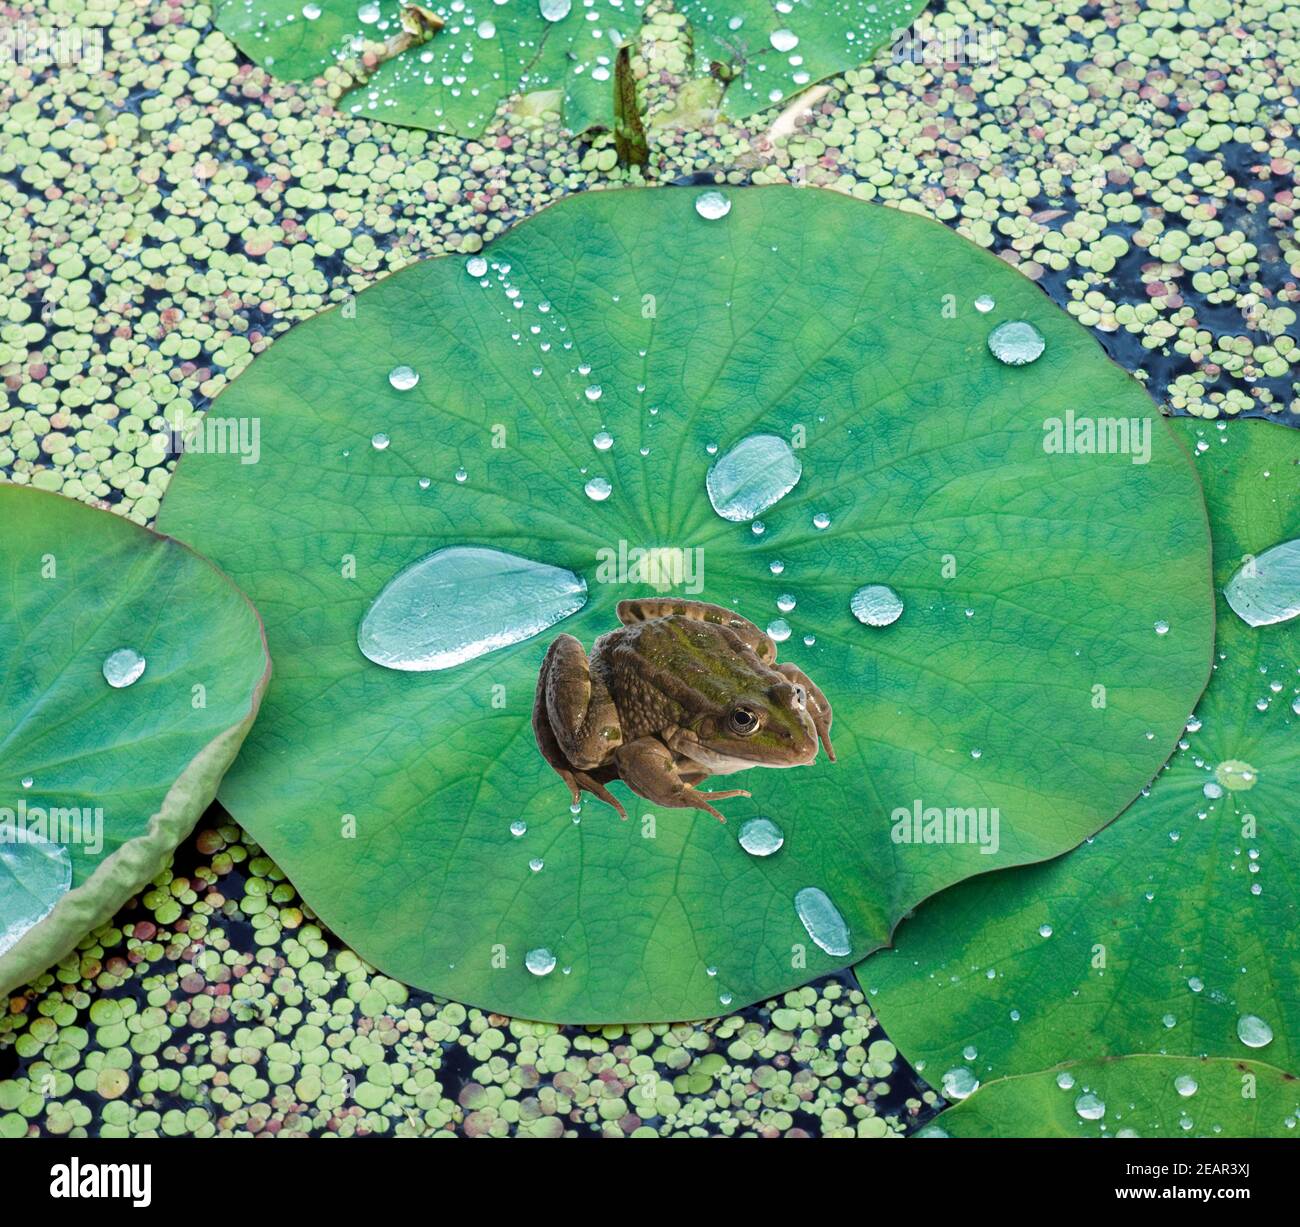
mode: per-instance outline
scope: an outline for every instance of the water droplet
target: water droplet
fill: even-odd
[[[589,386],[585,389],[585,393],[586,399],[593,402],[599,400],[603,393],[601,386],[593,384]]]
[[[762,520],[754,520],[751,524],[751,532],[757,536],[761,536],[766,530],[766,526]]]
[[[784,834],[780,827],[773,821],[765,817],[757,817],[745,821],[740,828],[738,842],[745,851],[756,857],[767,857],[778,851],[784,844]]]
[[[128,687],[138,680],[146,669],[146,659],[132,648],[120,648],[109,654],[105,659],[102,666],[103,675],[110,686],[118,689]]]
[[[1106,1110],[1106,1106],[1099,1096],[1091,1092],[1085,1092],[1078,1097],[1075,1102],[1075,1110],[1078,1116],[1086,1120],[1098,1120],[1104,1117]]]
[[[374,0],[368,0],[359,7],[357,15],[359,21],[363,24],[372,24],[378,21],[381,14],[380,5]]]
[[[883,627],[891,625],[899,619],[904,609],[902,598],[890,587],[883,584],[869,584],[858,589],[850,598],[850,608],[856,618],[866,626]]]
[[[1186,1074],[1178,1076],[1175,1080],[1174,1085],[1179,1095],[1185,1098],[1190,1097],[1196,1093],[1198,1089],[1198,1084],[1194,1078]]]
[[[1067,1090],[1072,1089],[1075,1084],[1074,1076],[1069,1071],[1060,1071],[1056,1078],[1056,1083],[1059,1088],[1063,1090]]]
[[[48,841],[29,831],[24,831],[20,842],[0,843],[0,899],[5,900],[0,916],[0,956],[6,953],[32,928],[47,916],[71,886],[71,861],[67,849],[61,844]]]
[[[724,1006],[730,1006],[733,1000],[733,995],[728,991],[723,991],[719,996],[719,1002]]]
[[[793,611],[797,604],[796,599],[792,594],[784,593],[778,596],[776,602],[777,607],[781,612],[786,613]]]
[[[390,444],[390,439],[388,435],[382,432],[377,432],[372,436],[371,443],[374,449],[380,451],[386,450]]]
[[[34,779],[31,775],[22,777],[20,782],[23,789],[30,789],[34,783]]]
[[[784,53],[791,51],[799,44],[799,37],[789,29],[782,28],[772,32],[770,36],[770,41],[773,48],[779,52]]]
[[[786,641],[790,637],[791,628],[785,620],[778,618],[769,622],[766,628],[766,633],[774,642],[779,643]]]
[[[833,902],[825,892],[816,887],[805,887],[795,895],[795,909],[809,936],[820,949],[833,957],[843,957],[851,954],[852,946],[848,926]]]
[[[1202,790],[1204,795],[1208,798],[1213,800],[1221,798],[1224,794],[1224,789],[1217,781],[1211,780],[1205,783]]]
[[[1238,1037],[1242,1043],[1248,1047],[1255,1049],[1267,1046],[1273,1040],[1273,1032],[1271,1026],[1261,1018],[1255,1015],[1248,1014],[1240,1016],[1237,1026]]]
[[[363,655],[376,664],[402,671],[429,671],[453,667],[491,651],[531,638],[584,606],[587,595],[585,580],[569,571],[496,550],[478,547],[450,547],[433,552],[400,571],[380,592],[361,621],[357,640]]]
[[[975,1074],[968,1067],[957,1067],[947,1071],[942,1075],[941,1086],[945,1098],[954,1101],[964,1100],[976,1091],[980,1084]]]
[[[814,515],[812,519],[813,526],[818,530],[823,530],[830,526],[831,521],[829,515],[823,511]]]
[[[426,476],[418,479],[418,487],[422,490],[428,490],[431,485],[431,479]]]
[[[522,837],[527,831],[527,825],[525,821],[521,819],[516,819],[510,825],[510,833],[517,838]]]
[[[456,482],[462,484],[466,482],[468,477],[467,471],[462,467],[458,467],[453,476]]]
[[[1199,993],[1203,991],[1204,985],[1203,981],[1198,976],[1192,976],[1187,981],[1189,989],[1195,993]]]
[[[1162,620],[1154,622],[1154,629],[1156,634],[1162,636],[1168,633],[1169,629],[1169,624]]]
[[[750,521],[776,503],[793,489],[800,479],[802,465],[787,442],[778,435],[760,434],[746,437],[718,458],[710,467],[706,480],[708,497],[718,515],[731,522]]]
[[[418,384],[420,376],[411,366],[399,365],[391,370],[388,377],[391,385],[394,389],[401,391],[409,390]]]
[[[599,431],[592,439],[593,446],[600,451],[604,451],[609,450],[612,446],[614,441],[612,435],[605,431]]]
[[[784,562],[780,560],[772,560],[769,564],[769,570],[771,574],[776,575],[782,574],[785,568]]]
[[[972,1044],[965,1047],[962,1052],[963,1058],[968,1061],[973,1061],[977,1059],[978,1055],[978,1050],[976,1046]]]
[[[550,974],[554,969],[557,963],[555,955],[545,947],[540,947],[528,951],[525,956],[525,964],[529,972],[537,976],[544,976]]]
[[[486,259],[481,256],[471,256],[466,263],[466,270],[469,276],[478,279],[486,275],[488,270],[488,264]]]
[[[1038,931],[1040,936],[1044,938],[1052,937],[1053,932],[1053,928],[1051,924],[1047,923],[1043,923],[1039,927]]]
[[[535,873],[540,872],[544,867],[544,860],[540,857],[534,857],[529,862],[529,869]]]
[[[594,501],[600,502],[606,500],[612,492],[612,487],[608,480],[602,477],[594,477],[585,484],[584,489],[587,496]]]
[[[494,38],[496,34],[496,28],[494,23],[490,20],[483,20],[478,26],[476,32],[479,37],[486,40]]]
[[[974,305],[977,311],[985,314],[993,310],[996,304],[994,299],[989,295],[985,294],[978,297],[974,300]]]
[[[1224,588],[1224,595],[1229,605],[1240,618],[1251,626],[1271,625],[1287,621],[1300,615],[1300,538],[1274,546],[1255,558],[1248,558]]]
[[[560,21],[570,13],[573,0],[540,0],[539,7],[541,16],[546,20],[552,22]]]
[[[1238,760],[1224,760],[1215,769],[1215,777],[1221,785],[1231,791],[1247,791],[1253,788],[1258,780],[1258,774],[1251,764]]]
[[[301,11],[304,18],[310,21],[314,21],[320,17],[322,11],[319,5],[312,3],[304,4]]]
[[[698,196],[695,201],[695,209],[700,216],[707,220],[717,220],[723,218],[730,212],[732,204],[729,198],[719,191],[707,191]]]
[[[1007,321],[994,328],[988,338],[988,347],[997,359],[1006,364],[1018,366],[1032,363],[1044,352],[1045,339],[1036,327],[1027,321]]]

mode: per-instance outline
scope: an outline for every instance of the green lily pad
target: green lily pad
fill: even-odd
[[[413,6],[385,0],[220,0],[216,25],[252,59],[284,80],[309,81],[342,62],[354,60],[365,44],[383,45],[367,78],[348,91],[340,106],[348,113],[402,125],[468,137],[481,136],[502,101],[520,93],[556,93],[571,131],[613,126],[615,117],[615,61],[619,48],[636,39],[642,20],[643,0],[511,0],[510,4],[481,0]],[[831,12],[818,12],[810,0],[800,0],[788,15],[778,14],[767,0],[735,0],[723,14],[711,1],[691,0],[682,9],[693,23],[699,71],[727,79],[727,107],[742,117],[802,90],[809,83],[864,62],[924,8],[924,0],[849,0]]]
[[[696,190],[624,191],[572,197],[517,226],[481,257],[426,260],[288,333],[223,393],[215,415],[261,419],[261,463],[244,467],[205,453],[181,461],[160,522],[217,559],[252,593],[265,617],[278,671],[263,716],[221,792],[223,802],[280,863],[315,910],[361,954],[397,978],[510,1015],[588,1023],[697,1017],[774,994],[883,944],[899,917],[937,889],[973,874],[1057,855],[1111,820],[1167,758],[1208,675],[1212,635],[1207,522],[1191,462],[1139,387],[1027,279],[933,221],[829,193],[763,187],[732,192],[726,215],[706,221]],[[836,762],[731,777],[754,794],[722,803],[729,822],[648,804],[615,783],[633,821],[594,800],[573,816],[566,788],[537,752],[530,721],[537,674],[549,640],[564,630],[587,646],[615,625],[618,600],[667,590],[725,604],[781,636],[780,656],[806,670],[834,705]],[[509,616],[541,633],[444,669],[404,673],[370,663],[358,647],[358,627],[378,594],[410,564],[455,547],[493,550],[569,572],[586,586],[586,605],[553,626],[507,582],[494,602],[472,584],[482,625],[448,604],[458,654],[497,637]],[[743,438],[786,438],[799,461],[799,482],[754,524],[721,519],[706,493],[707,470]],[[1149,459],[1045,451],[1044,425],[1082,405],[1145,424]],[[985,844],[896,842],[892,812],[915,803],[984,809]],[[1004,366],[987,348],[989,330],[1003,319],[1032,320],[1047,344],[1030,366]],[[892,585],[907,607],[890,627],[865,627],[849,607],[854,591],[871,581]],[[752,857],[736,841],[745,819],[772,817],[785,835],[777,855]],[[827,897],[849,930],[815,945],[795,908],[834,923],[813,888]],[[658,551],[657,589],[630,568],[640,549]],[[391,653],[390,621],[376,618],[371,653]],[[481,556],[456,550],[428,565],[434,574]],[[527,952],[551,952],[555,971],[529,974]],[[1097,683],[1110,687],[1102,715],[1091,707]]]
[[[1213,524],[1219,620],[1216,671],[1173,760],[1144,797],[1088,844],[1051,864],[963,884],[926,905],[896,936],[896,947],[873,957],[857,969],[891,1037],[936,1085],[950,1069],[966,1067],[983,1081],[1031,1073],[1063,1062],[1148,1053],[1263,1060],[1283,1070],[1300,1071],[1300,1003],[1294,970],[1300,965],[1300,903],[1293,870],[1300,858],[1294,799],[1300,794],[1300,624],[1248,627],[1227,605],[1221,590],[1243,561],[1300,534],[1300,433],[1279,425],[1243,422],[1221,430],[1182,420],[1173,425],[1197,454]],[[1016,1114],[1015,1092],[1007,1088],[996,1101]]]
[[[0,578],[6,598],[0,609],[0,948],[0,994],[23,983],[63,956],[157,873],[213,797],[253,720],[268,678],[269,661],[258,615],[226,578],[186,547],[113,516],[51,494],[0,484]],[[140,669],[119,667],[128,652],[144,660]]]
[[[1055,1069],[1001,1078],[985,1086],[943,1114],[935,1124],[922,1131],[923,1136],[976,1137],[1294,1137],[1300,1125],[1300,1080],[1272,1066],[1255,1060],[1141,1055],[1076,1062]]]

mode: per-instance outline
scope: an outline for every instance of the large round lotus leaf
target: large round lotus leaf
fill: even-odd
[[[0,829],[0,994],[21,984],[60,958],[158,872],[209,802],[253,721],[270,672],[260,619],[244,597],[209,563],[178,543],[59,496],[0,484]],[[105,663],[123,649],[144,658],[144,672],[131,684],[115,687],[107,681]],[[107,670],[122,683],[134,670]]]
[[[1274,424],[1242,422],[1224,430],[1182,421],[1174,425],[1197,453],[1213,523],[1219,620],[1216,671],[1174,759],[1144,797],[1086,846],[1049,864],[964,884],[928,904],[898,931],[896,949],[880,952],[857,970],[894,1042],[938,1085],[946,1072],[964,1067],[984,1081],[1041,1070],[1065,1061],[1143,1053],[1258,1059],[1300,1073],[1300,892],[1294,875],[1300,852],[1295,812],[1300,789],[1300,621],[1252,629],[1229,610],[1221,589],[1249,556],[1300,536],[1300,433]],[[978,1057],[962,1057],[969,1044]]]
[[[218,0],[217,25],[250,57],[282,79],[311,81],[367,44],[383,45],[374,70],[342,99],[345,111],[401,125],[471,137],[483,134],[502,100],[523,92],[556,92],[567,126],[575,133],[614,122],[614,62],[618,47],[637,39],[643,19],[643,0],[474,0],[416,5],[384,0]],[[692,24],[699,72],[727,78],[726,108],[740,117],[771,105],[821,79],[868,61],[882,43],[897,35],[924,7],[924,0],[842,0],[831,7],[802,0],[783,16],[766,0],[731,0],[724,10],[710,0],[690,0],[679,8]]]
[[[978,1137],[1293,1137],[1300,1124],[1300,1084],[1293,1076],[1261,1061],[1148,1055],[1076,1062],[1060,1068],[1003,1078],[984,1086],[940,1117],[921,1136]]]
[[[218,559],[253,595],[266,620],[278,671],[265,714],[220,795],[329,923],[365,957],[399,978],[507,1014],[574,1021],[689,1018],[770,995],[847,961],[811,942],[793,906],[797,892],[815,886],[838,906],[857,956],[880,945],[903,914],[937,889],[973,874],[1055,855],[1095,831],[1131,800],[1169,754],[1208,675],[1212,632],[1207,523],[1192,464],[1139,387],[1028,280],[934,222],[830,193],[767,188],[734,191],[726,216],[705,221],[694,190],[596,192],[555,205],[495,242],[485,261],[443,257],[411,267],[283,337],[221,396],[214,415],[261,418],[261,464],[241,466],[212,453],[185,457],[165,502],[161,522]],[[780,654],[805,669],[834,705],[837,762],[727,777],[754,794],[722,803],[730,822],[647,804],[615,783],[634,820],[590,800],[575,823],[566,789],[536,749],[529,719],[541,657],[558,629],[591,643],[616,625],[616,602],[656,591],[617,566],[626,552],[648,547],[681,564],[673,592],[725,604],[764,626],[779,617],[793,629]],[[408,673],[372,665],[358,650],[358,624],[393,575],[432,552],[452,546],[488,547],[575,573],[589,588],[585,607],[547,632],[444,671]],[[720,519],[705,491],[708,468],[748,435],[788,438],[803,468],[797,487],[752,525]],[[1080,409],[1132,420],[1151,446],[1148,458],[1044,451],[1044,423]],[[894,843],[891,812],[914,805],[983,808],[985,843]],[[985,343],[996,323],[1035,320],[1047,349],[1033,365],[1003,366]],[[908,607],[891,627],[866,627],[850,613],[850,596],[866,582],[891,583]],[[508,579],[493,593],[467,584],[465,599],[487,628],[536,615]],[[780,822],[786,845],[764,860],[737,846],[741,821],[760,814]],[[540,948],[557,957],[552,975],[529,975],[524,955]]]

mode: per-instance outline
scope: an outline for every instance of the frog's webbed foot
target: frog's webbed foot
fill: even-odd
[[[732,797],[752,795],[746,790],[734,789],[711,793],[700,793],[688,779],[701,780],[699,773],[690,773],[686,779],[679,772],[673,755],[663,743],[652,737],[643,737],[621,746],[616,755],[620,777],[634,792],[655,804],[670,808],[695,808],[709,813],[724,823],[726,818],[709,802]]]
[[[784,662],[773,666],[777,672],[782,673],[794,684],[802,687],[805,693],[805,706],[808,713],[812,718],[820,741],[831,762],[836,761],[836,756],[830,739],[830,730],[833,718],[831,706],[820,688],[792,663]]]
[[[624,807],[619,801],[601,782],[585,772],[576,772],[570,773],[560,772],[569,784],[575,805],[580,803],[581,791],[587,791],[616,810],[622,820],[626,821],[628,816]]]

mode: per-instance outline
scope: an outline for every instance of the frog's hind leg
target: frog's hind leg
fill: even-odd
[[[539,678],[538,703],[544,702],[550,728],[565,758],[578,770],[591,770],[607,762],[623,739],[617,709],[601,676],[591,671],[587,656],[578,640],[568,634],[560,634],[548,649]]]
[[[553,681],[558,683],[574,675],[571,649],[559,646],[562,639],[576,647],[585,672],[586,660],[579,643],[570,636],[562,635],[551,645],[539,674],[532,717],[532,724],[539,750],[548,763],[567,784],[575,804],[580,802],[582,790],[589,792],[615,809],[624,821],[628,817],[623,806],[603,785],[618,775],[615,770],[592,763],[583,768],[574,764],[555,732],[549,698]],[[557,673],[554,668],[556,657],[567,653],[568,665]]]
[[[792,663],[784,662],[773,666],[776,671],[783,674],[793,683],[803,688],[805,693],[805,708],[813,720],[819,739],[831,762],[836,762],[836,757],[830,738],[830,730],[833,718],[833,714],[830,703],[817,685]]]
[[[723,823],[726,818],[709,802],[734,797],[751,795],[748,790],[736,789],[700,794],[693,785],[704,778],[699,772],[690,771],[683,775],[679,773],[673,754],[662,742],[652,737],[642,737],[621,746],[616,755],[620,777],[633,791],[655,804],[670,808],[693,808],[706,811]]]
[[[707,602],[668,598],[646,598],[619,601],[616,614],[624,625],[628,625],[660,618],[677,616],[717,625],[730,631],[765,663],[772,663],[777,657],[776,643],[755,625],[732,610]]]

